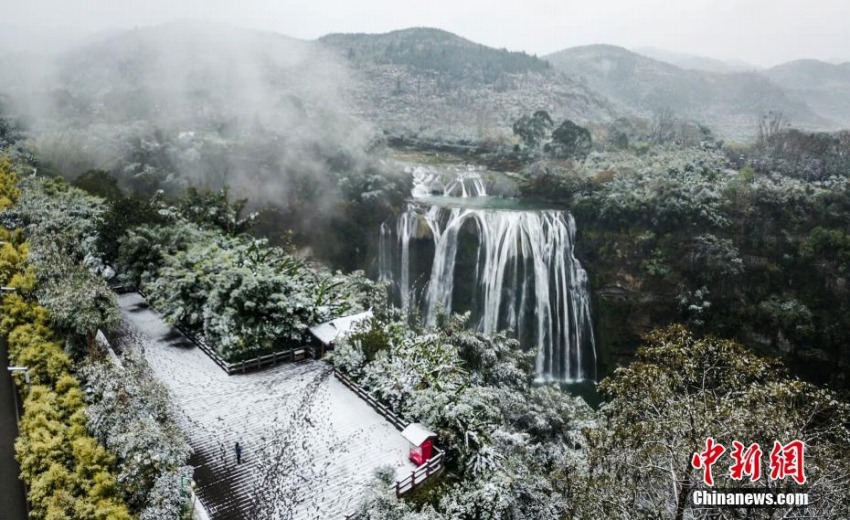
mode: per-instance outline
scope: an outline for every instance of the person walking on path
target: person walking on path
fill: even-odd
[[[235,442],[235,450],[237,462],[237,464],[241,464],[242,452],[242,448],[239,442]]]

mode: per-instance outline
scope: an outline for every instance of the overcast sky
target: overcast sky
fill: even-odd
[[[413,26],[439,27],[483,44],[542,55],[568,47],[594,43],[610,43],[631,48],[648,46],[724,59],[736,59],[764,66],[805,57],[850,60],[850,0],[463,0],[284,0],[12,0],[3,7],[3,22],[32,27],[75,27],[89,31],[149,25],[176,19],[195,18],[226,21],[239,26],[270,30],[309,40],[330,32],[381,32]]]

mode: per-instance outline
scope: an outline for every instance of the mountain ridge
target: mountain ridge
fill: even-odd
[[[171,92],[191,83],[206,91],[210,85],[223,87],[215,102],[230,110],[239,110],[238,101],[251,93],[253,84],[298,85],[298,100],[281,100],[279,95],[262,101],[272,104],[306,104],[318,109],[332,99],[335,110],[364,118],[391,134],[449,136],[462,139],[510,139],[513,120],[543,108],[557,119],[568,118],[581,124],[606,123],[622,117],[652,117],[662,109],[681,119],[704,123],[724,136],[751,138],[761,114],[781,111],[793,125],[814,130],[850,125],[850,63],[835,65],[817,60],[795,60],[766,70],[721,73],[689,69],[614,45],[602,44],[572,47],[544,56],[486,46],[445,30],[431,27],[412,27],[381,33],[332,33],[313,40],[295,38],[272,31],[259,31],[217,22],[184,20],[90,36],[60,56],[61,72],[43,84],[25,82],[22,71],[37,60],[0,51],[1,87],[77,92],[63,101],[77,103],[82,111],[103,101],[120,117],[137,104],[133,92],[144,75],[155,71],[159,87]],[[201,62],[216,72],[211,75],[199,69]],[[248,103],[262,113],[263,103]],[[223,63],[225,71],[210,64]],[[166,114],[172,107],[156,108]],[[234,74],[245,82],[231,81]],[[108,90],[113,97],[102,98]]]
[[[740,61],[730,61],[704,56],[672,51],[660,48],[652,47],[638,47],[630,50],[647,57],[674,65],[683,69],[698,70],[708,72],[721,73],[742,72],[762,70],[760,67]]]
[[[734,137],[753,135],[759,118],[769,111],[784,113],[790,121],[800,126],[814,129],[834,126],[833,122],[815,112],[800,98],[793,96],[758,72],[714,73],[683,69],[674,65],[650,58],[621,47],[610,45],[592,45],[569,48],[544,56],[555,68],[575,77],[583,78],[591,88],[600,92],[613,101],[649,117],[660,111],[669,111],[678,117],[704,122],[724,135]]]

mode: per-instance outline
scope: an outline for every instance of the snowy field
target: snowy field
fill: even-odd
[[[327,363],[311,360],[294,364],[286,364],[252,374],[229,376],[202,352],[154,313],[137,293],[121,295],[120,304],[126,320],[138,336],[147,360],[156,375],[169,389],[194,452],[196,491],[212,519],[327,519],[342,518],[353,509],[371,480],[375,468],[388,465],[395,467],[400,476],[415,468],[407,460],[408,444],[396,429],[333,377]],[[242,464],[236,464],[235,442],[243,447]]]

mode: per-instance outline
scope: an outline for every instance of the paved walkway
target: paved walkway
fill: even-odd
[[[2,367],[0,374],[0,518],[11,520],[27,520],[26,498],[23,484],[19,479],[19,465],[14,456],[14,442],[18,434],[16,404],[16,399],[10,374],[6,369],[9,365],[7,347],[5,339],[0,337],[0,363]]]
[[[331,375],[329,366],[325,362],[311,360],[299,363],[281,365],[261,372],[229,376],[202,352],[169,326],[135,293],[120,296],[121,308],[127,322],[135,327],[146,358],[156,376],[167,386],[180,412],[181,425],[189,436],[194,453],[192,464],[196,466],[197,493],[212,519],[293,520],[341,518],[353,510],[377,467],[390,466],[406,476],[415,467],[407,461],[408,445],[397,430]],[[238,441],[243,448],[242,463],[237,465],[234,445]]]

